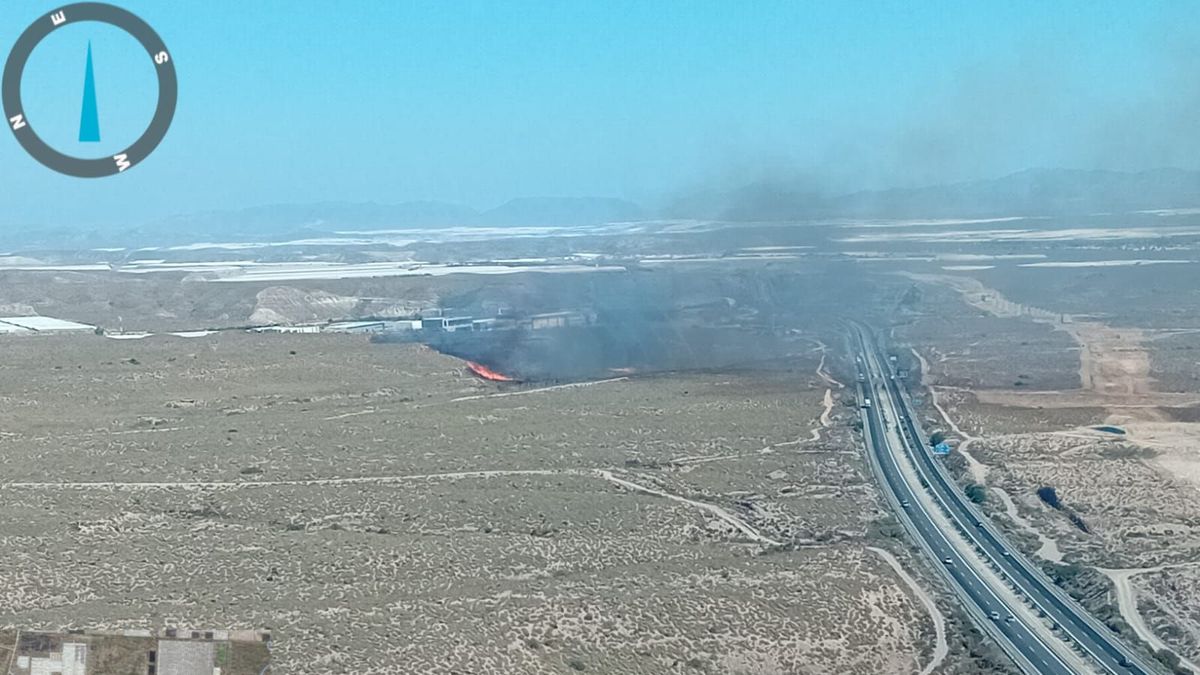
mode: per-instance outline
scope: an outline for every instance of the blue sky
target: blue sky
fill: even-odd
[[[1200,84],[1193,82],[1200,2],[1086,1],[900,2],[505,1],[501,2],[318,0],[126,0],[117,2],[152,23],[173,51],[180,79],[180,108],[165,142],[150,159],[126,175],[91,182],[55,175],[26,157],[9,133],[0,133],[0,225],[130,224],[172,213],[284,202],[445,200],[487,209],[517,195],[610,195],[657,205],[689,191],[767,179],[812,183],[812,188],[833,191],[989,177],[1035,165],[1134,169],[1165,165],[1200,167]],[[155,95],[153,73],[126,36],[101,26],[78,26],[43,43],[25,76],[27,105],[42,134],[66,151],[75,152],[87,40],[93,43],[103,141],[95,155],[132,140],[144,125]],[[0,50],[5,53],[30,20],[58,6],[36,0],[5,0],[0,7]]]

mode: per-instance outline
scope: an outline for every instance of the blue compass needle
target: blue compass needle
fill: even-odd
[[[88,46],[84,87],[79,136],[79,142],[97,142],[101,141],[93,68],[91,42]]]

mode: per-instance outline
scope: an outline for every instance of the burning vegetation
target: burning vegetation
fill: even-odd
[[[508,376],[479,363],[467,360],[467,367],[473,374],[485,380],[496,382],[519,382],[519,380]]]

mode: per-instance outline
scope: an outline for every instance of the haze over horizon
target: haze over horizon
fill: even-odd
[[[996,178],[1034,166],[1135,171],[1167,166],[1200,169],[1200,86],[1188,77],[1200,7],[1189,3],[1019,2],[997,7],[874,1],[849,14],[816,4],[770,3],[754,6],[684,3],[549,6],[531,2],[494,7],[480,3],[421,3],[393,6],[266,1],[247,6],[186,0],[167,6],[145,0],[121,3],[154,25],[172,50],[180,77],[180,109],[166,140],[150,159],[126,175],[92,182],[58,176],[26,156],[9,133],[0,142],[5,194],[0,200],[0,225],[8,227],[128,226],[178,214],[250,208],[266,204],[449,202],[484,211],[521,196],[603,196],[632,200],[655,212],[695,193],[719,193],[758,183],[785,185],[795,193],[828,195]],[[97,41],[96,74],[102,124],[119,131],[128,106],[106,109],[114,100],[141,101],[154,81],[121,72],[120,36]],[[29,97],[45,96],[50,111],[57,88],[70,92],[81,83],[83,54],[71,44],[46,44],[47,52],[24,82]],[[15,0],[0,8],[0,45],[8,46],[47,6],[35,0]],[[62,115],[78,119],[78,99]]]

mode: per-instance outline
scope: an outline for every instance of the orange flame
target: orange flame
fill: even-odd
[[[493,370],[481,364],[471,361],[467,361],[467,366],[470,371],[479,377],[488,381],[503,382],[515,382],[518,380]]]

